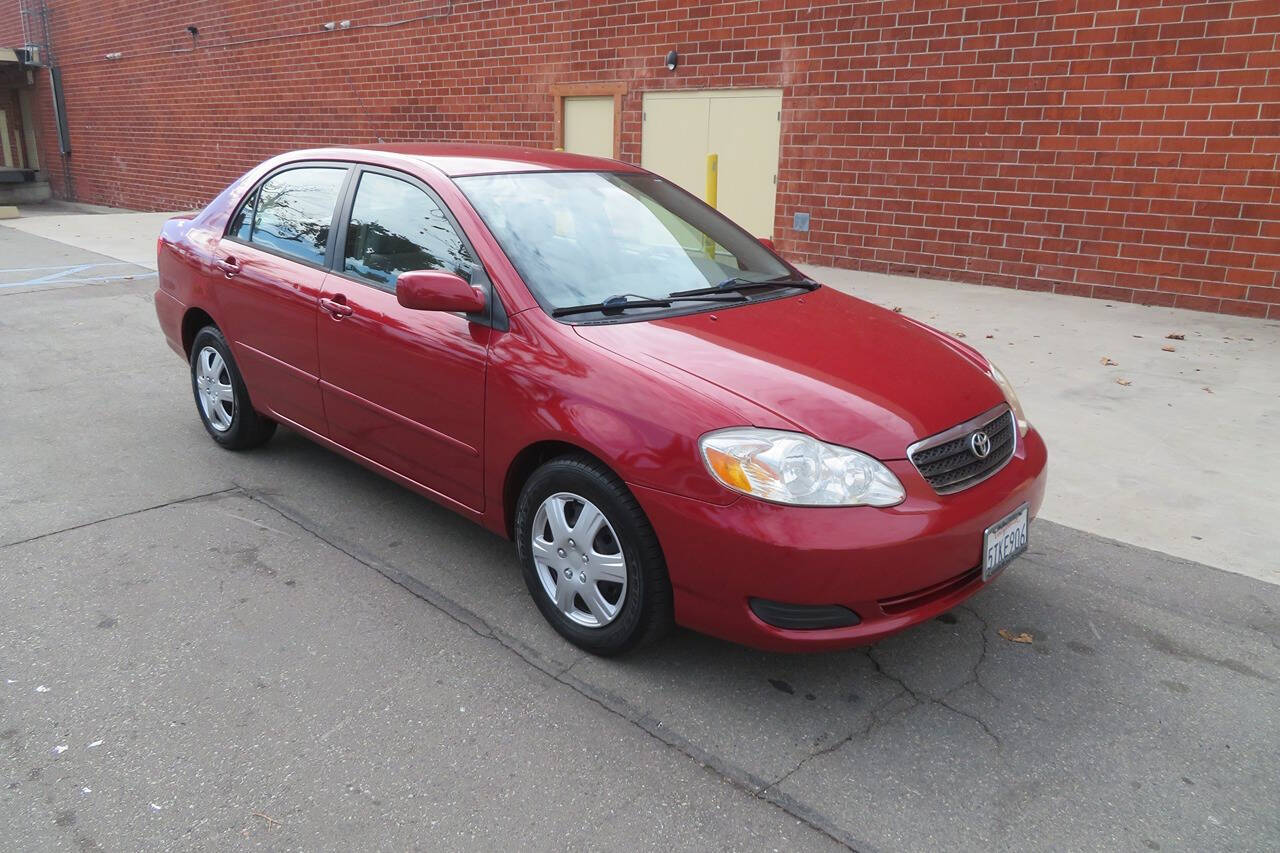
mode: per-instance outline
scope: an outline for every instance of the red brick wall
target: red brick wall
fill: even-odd
[[[272,152],[315,143],[448,139],[553,144],[553,83],[625,80],[622,152],[639,161],[641,92],[664,87],[781,87],[784,93],[777,241],[783,252],[808,262],[1280,318],[1280,0],[1175,3],[1168,0],[1036,0],[996,3],[944,1],[839,3],[804,0],[700,3],[654,0],[627,3],[211,0],[125,4],[88,0],[50,0],[54,48],[63,67],[73,143],[74,196],[84,201],[153,209],[199,206],[231,178]],[[0,0],[0,37],[16,28],[16,0]],[[57,164],[56,139],[48,119],[41,128],[46,163]],[[810,212],[813,230],[800,235],[789,228],[794,211]],[[661,63],[671,47],[683,57],[674,76]],[[347,18],[353,29],[324,33],[322,22]],[[201,28],[194,51],[185,25]],[[55,167],[55,189],[67,192]]]

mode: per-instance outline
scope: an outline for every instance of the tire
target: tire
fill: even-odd
[[[262,445],[275,433],[276,423],[253,410],[248,392],[225,338],[217,327],[210,325],[202,328],[194,338],[189,356],[192,386],[198,414],[206,430],[214,441],[227,450],[244,450]],[[217,400],[212,395],[222,394]]]
[[[620,479],[599,462],[582,454],[555,458],[538,468],[525,484],[518,499],[514,528],[523,574],[533,600],[546,619],[565,639],[584,650],[600,656],[618,655],[660,639],[674,623],[671,585],[657,537],[638,503]],[[594,507],[604,520],[590,533]],[[612,579],[625,577],[625,584]]]

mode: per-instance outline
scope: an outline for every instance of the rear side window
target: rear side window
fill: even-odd
[[[253,224],[248,240],[310,263],[323,264],[335,206],[347,169],[334,167],[294,168],[275,175],[262,184],[256,195],[242,211],[249,208]],[[237,230],[236,236],[244,238]]]
[[[475,265],[473,256],[445,213],[432,197],[411,183],[381,174],[366,172],[361,176],[352,208],[350,225],[347,229],[343,272],[392,290],[400,273],[417,270],[441,270],[454,273],[470,281]]]

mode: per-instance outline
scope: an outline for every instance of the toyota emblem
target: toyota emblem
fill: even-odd
[[[970,436],[969,443],[970,450],[977,459],[984,459],[991,453],[991,442],[989,436],[983,431],[980,430],[975,432]]]

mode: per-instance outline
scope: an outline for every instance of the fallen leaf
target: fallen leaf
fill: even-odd
[[[1132,384],[1131,381],[1123,378],[1116,378],[1116,384],[1123,386],[1129,386]]]
[[[1175,352],[1176,348],[1170,345],[1166,345],[1161,348],[1163,352]]]
[[[987,339],[993,339],[995,335],[989,334],[984,337]]]
[[[1164,337],[1171,340],[1185,340],[1185,334],[1181,333],[1169,333]]]
[[[1202,390],[1210,394],[1214,393],[1210,387],[1206,386],[1205,385],[1202,389]]]
[[[1107,356],[1103,356],[1100,360],[1100,364],[1104,366],[1116,366],[1118,363]]]
[[[1015,635],[1009,630],[1001,627],[998,631],[999,636],[1008,641],[1021,644],[1029,644],[1033,643],[1033,638],[1028,632],[1022,632]]]
[[[894,313],[902,313],[903,311],[902,307],[898,306],[896,306],[892,309]]]
[[[957,331],[952,333],[954,337],[959,338],[963,338],[967,337],[965,333],[961,331]]]

